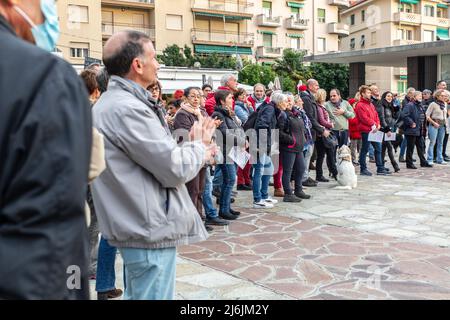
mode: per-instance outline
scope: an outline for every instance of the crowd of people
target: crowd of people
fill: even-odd
[[[350,145],[354,165],[359,166],[361,175],[372,176],[365,159],[375,162],[377,175],[392,175],[385,162],[386,150],[395,173],[400,170],[399,162],[406,162],[406,168],[415,169],[413,154],[415,146],[422,168],[450,161],[445,152],[448,139],[447,127],[449,95],[444,81],[438,82],[436,91],[410,89],[401,104],[392,92],[380,93],[376,86],[362,85],[353,99],[344,100],[338,87],[326,92],[315,79],[310,79],[295,92],[272,90],[259,83],[255,85],[251,94],[240,88],[235,75],[225,74],[217,90],[208,84],[176,90],[170,103],[164,104],[161,85],[157,78],[159,66],[151,39],[143,33],[132,31],[117,32],[104,44],[103,67],[94,63],[78,76],[69,64],[45,51],[55,45],[58,21],[53,6],[46,1],[26,2],[3,0],[0,4],[0,91],[2,115],[0,119],[0,152],[2,159],[0,178],[0,249],[2,262],[0,266],[0,299],[89,299],[88,278],[96,279],[97,299],[117,298],[124,294],[125,299],[173,299],[175,284],[176,246],[204,241],[213,227],[229,225],[242,214],[233,208],[237,192],[252,192],[253,208],[260,210],[273,208],[280,201],[296,203],[312,198],[304,190],[337,178],[336,150],[343,145]],[[115,261],[118,250],[124,261],[125,292],[115,286]],[[370,139],[371,134],[380,131],[394,138],[377,142]],[[250,161],[237,165],[235,155],[251,154]],[[34,72],[18,73],[15,69],[18,64]],[[275,189],[272,197],[268,188],[272,180]],[[394,154],[399,147],[401,157],[397,160]],[[430,141],[427,151],[425,141],[428,136]]]

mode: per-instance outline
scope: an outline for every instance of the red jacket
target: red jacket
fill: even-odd
[[[355,140],[363,139],[362,138],[361,133],[359,130],[359,122],[357,117],[355,116],[354,118],[350,119],[349,120],[348,118],[350,139]]]
[[[253,109],[256,110],[256,102],[252,95],[250,95],[247,99],[248,103],[252,105]],[[270,101],[270,97],[265,97],[264,102],[265,102],[269,103]]]
[[[379,117],[374,105],[369,101],[363,98],[362,97],[357,104],[355,108],[356,117],[359,123],[359,131],[361,132],[368,133],[372,131],[372,127],[374,124],[378,127],[380,123]]]
[[[216,102],[214,96],[214,92],[212,92],[208,94],[207,99],[205,103],[205,109],[209,116],[211,116],[214,111],[214,106],[215,108]],[[228,87],[220,86],[216,89],[219,90],[227,90],[233,93],[233,91]],[[233,111],[234,109],[234,105],[235,105],[234,101],[234,97],[233,100]]]

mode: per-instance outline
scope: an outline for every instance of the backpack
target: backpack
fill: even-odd
[[[246,131],[250,129],[254,129],[256,125],[256,120],[257,122],[258,115],[260,108],[257,109],[257,110],[250,114],[247,120],[244,124],[243,127],[244,131]]]

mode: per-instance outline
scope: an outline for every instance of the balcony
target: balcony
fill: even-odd
[[[421,24],[422,20],[422,16],[419,14],[413,13],[399,12],[395,12],[394,15],[393,21],[396,23],[407,24],[413,25],[417,25]]]
[[[398,40],[394,40],[393,43],[394,46],[406,45],[410,45],[420,43],[420,41],[416,40],[412,40],[396,39]]]
[[[341,36],[348,36],[349,34],[349,25],[343,23],[339,23],[333,22],[335,23],[329,23],[328,26],[328,33],[333,34],[337,34]]]
[[[202,15],[214,17],[233,17],[233,19],[252,19],[253,17],[253,3],[237,0],[234,1],[230,0],[192,0],[192,11],[197,14]]]
[[[287,29],[302,30],[306,30],[310,27],[308,26],[309,22],[309,19],[304,19],[296,17],[291,17],[287,19],[286,20],[285,26]]]
[[[153,41],[155,38],[155,27],[153,26],[140,25],[132,24],[125,24],[106,22],[102,22],[102,37],[104,38],[108,38],[115,33],[125,30],[131,30],[138,31],[144,33],[150,37]]]
[[[145,9],[154,8],[155,4],[154,5],[155,0],[101,0],[102,5],[106,5],[123,7],[140,8]]]
[[[269,27],[280,27],[282,23],[281,22],[281,18],[280,16],[276,17],[266,16],[265,14],[261,14],[257,16],[257,24],[258,26]]]
[[[260,58],[277,58],[281,56],[283,48],[268,47],[262,46],[258,46],[257,49],[257,57]]]
[[[342,7],[346,7],[346,8],[350,7],[350,1],[348,0],[328,0],[328,5],[333,5]]]
[[[438,27],[449,28],[450,26],[450,19],[444,18],[435,18],[436,20],[436,24]]]
[[[252,47],[254,43],[254,33],[241,33],[229,31],[215,30],[193,29],[191,30],[192,36],[192,40],[193,44],[198,44],[221,45],[235,46],[246,47]]]

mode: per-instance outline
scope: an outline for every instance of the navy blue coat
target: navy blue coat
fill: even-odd
[[[403,128],[405,135],[416,136],[420,136],[422,131],[424,110],[421,102],[414,102],[414,101],[406,104],[402,111],[402,115],[404,123]],[[415,128],[410,127],[414,123],[416,124]]]

